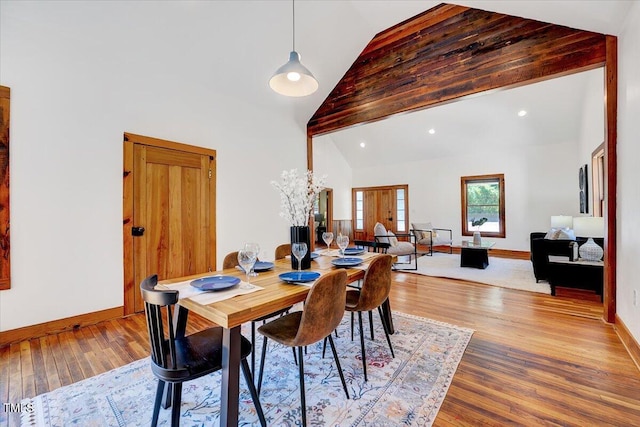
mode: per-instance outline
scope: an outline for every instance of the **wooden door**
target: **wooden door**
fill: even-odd
[[[147,276],[157,273],[160,280],[200,273],[215,270],[215,158],[210,149],[206,153],[194,146],[195,151],[186,151],[182,144],[145,138],[142,143],[133,143],[133,179],[131,239],[133,248],[132,255],[133,311],[138,312],[144,309],[138,284]],[[148,142],[154,142],[159,145],[149,145]]]
[[[406,195],[407,190],[407,185],[400,186],[371,187],[363,188],[357,188],[353,189],[353,208],[354,206],[353,218],[356,219],[354,229],[354,238],[358,240],[366,240],[370,241],[374,240],[374,227],[377,222],[382,223],[386,229],[394,232],[398,231],[398,189],[404,189]],[[357,200],[357,192],[361,192],[362,196],[362,204],[360,205]],[[406,218],[400,218],[401,221],[406,224]],[[361,222],[357,220],[359,218],[363,219]],[[409,210],[403,209],[403,213]],[[361,206],[362,211],[358,212]]]

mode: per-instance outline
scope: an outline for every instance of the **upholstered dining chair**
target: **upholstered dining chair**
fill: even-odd
[[[344,270],[335,270],[323,276],[313,284],[306,298],[303,310],[290,313],[258,327],[258,331],[264,336],[286,346],[297,348],[299,373],[301,403],[302,425],[306,427],[306,407],[304,377],[303,347],[313,344],[323,339],[328,338],[347,399],[349,399],[349,395],[339,360],[331,334],[343,318],[347,275]],[[261,358],[261,370],[258,382],[258,391],[261,387],[261,382],[267,347],[263,347]]]
[[[180,338],[176,338],[172,327],[173,323],[172,308],[178,301],[179,293],[174,290],[156,290],[157,274],[142,280],[140,287],[144,303],[151,350],[151,368],[158,381],[151,424],[156,427],[165,387],[168,387],[167,392],[171,397],[171,426],[179,426],[182,388],[183,383],[222,369],[223,331],[222,327],[214,327]],[[241,337],[241,367],[262,427],[267,425],[246,358],[252,351],[251,343],[245,338]],[[165,313],[168,332],[164,331],[163,320]]]
[[[352,313],[352,331],[353,329],[353,313],[357,312],[358,316],[364,377],[367,382],[366,360],[362,316],[362,312],[369,312],[377,308],[382,322],[385,334],[392,356],[395,357],[392,346],[387,325],[383,317],[381,306],[388,297],[390,292],[391,282],[392,256],[386,254],[377,257],[371,262],[366,272],[360,289],[349,289],[346,294],[346,301],[345,310]],[[372,316],[369,316],[373,340],[373,335]]]
[[[286,256],[291,255],[291,245],[292,244],[288,243],[286,244],[282,244],[276,247],[275,252],[275,260],[284,259]]]

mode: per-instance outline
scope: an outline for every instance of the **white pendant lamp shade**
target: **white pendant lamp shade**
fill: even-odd
[[[289,61],[277,70],[269,81],[270,87],[276,92],[285,96],[296,97],[306,96],[315,92],[318,88],[318,82],[309,70],[300,63],[300,56],[295,50],[290,53]]]

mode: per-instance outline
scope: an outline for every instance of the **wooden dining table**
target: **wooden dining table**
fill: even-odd
[[[259,272],[257,277],[251,277],[251,284],[259,286],[260,290],[209,304],[202,304],[189,298],[180,299],[177,307],[174,328],[177,337],[184,336],[189,312],[193,312],[223,327],[222,378],[221,383],[220,426],[238,426],[238,411],[240,364],[241,325],[305,300],[311,287],[303,284],[289,284],[279,278],[280,274],[292,271],[290,258],[274,261],[274,268],[267,271]],[[159,281],[160,286],[216,275],[225,275],[236,276],[246,281],[244,272],[236,268]],[[348,285],[364,278],[366,266],[377,256],[382,254],[368,253],[363,256],[363,264],[357,267],[346,268]],[[334,257],[321,255],[312,261],[310,271],[318,272],[321,276],[337,268],[331,262]],[[390,307],[387,300],[383,306],[384,320],[391,333],[394,333]]]

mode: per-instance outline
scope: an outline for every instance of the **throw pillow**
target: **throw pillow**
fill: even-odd
[[[559,240],[576,240],[575,232],[571,229],[561,229],[559,230],[558,230],[556,239]]]
[[[422,240],[426,240],[426,244],[427,243],[433,241],[434,243],[437,238],[437,232],[434,230],[423,230],[422,233]]]
[[[388,233],[388,238],[389,242],[392,247],[396,247],[398,244],[398,240],[394,233],[390,231]]]
[[[388,235],[386,228],[379,222],[375,224],[374,229],[374,234],[375,238],[378,242],[383,243],[390,244],[390,243]]]
[[[551,228],[544,237],[546,239],[553,240],[557,240],[560,229],[555,228]]]

